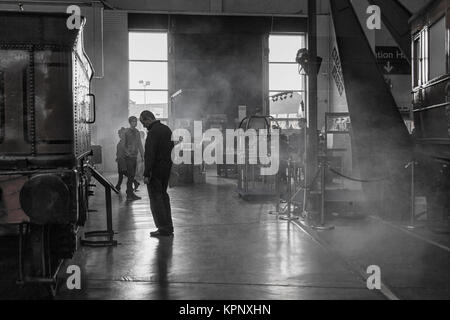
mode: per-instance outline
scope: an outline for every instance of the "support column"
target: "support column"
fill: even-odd
[[[308,48],[311,62],[309,75],[308,76],[308,119],[309,125],[308,146],[309,146],[307,154],[307,175],[306,179],[308,186],[311,182],[315,175],[317,168],[317,152],[318,148],[317,127],[318,123],[317,96],[318,85],[317,84],[317,37],[317,15],[316,0],[308,0]]]

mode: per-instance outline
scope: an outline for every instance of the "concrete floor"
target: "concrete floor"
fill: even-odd
[[[154,227],[149,209],[148,198],[143,187],[138,194],[144,198],[131,204],[116,196],[114,200],[114,225],[120,245],[115,248],[82,248],[70,264],[77,264],[83,269],[83,288],[79,291],[69,291],[63,287],[58,298],[63,299],[240,299],[383,299],[382,294],[367,289],[364,281],[341,261],[337,261],[306,234],[293,225],[278,220],[267,212],[273,209],[272,203],[245,202],[236,195],[234,181],[211,177],[205,185],[178,187],[170,190],[172,202],[175,235],[173,239],[159,239],[149,238],[149,233]],[[85,230],[96,229],[103,223],[103,215],[101,211],[92,215]],[[100,192],[94,199],[92,207],[100,208],[102,204]]]
[[[123,196],[113,195],[114,227],[120,244],[113,248],[96,248],[80,247],[73,260],[67,262],[63,270],[69,265],[78,265],[82,271],[82,290],[68,290],[63,279],[57,299],[158,299],[231,300],[250,299],[263,300],[344,299],[382,299],[393,298],[382,291],[371,291],[367,289],[364,272],[368,265],[380,265],[382,272],[383,289],[392,290],[395,299],[450,299],[449,251],[415,237],[390,225],[371,218],[355,220],[338,219],[330,222],[336,225],[336,230],[319,233],[278,219],[267,213],[274,209],[273,202],[247,202],[237,197],[234,181],[210,176],[205,185],[170,188],[175,230],[174,238],[155,239],[149,237],[149,231],[154,230],[147,194],[143,186],[138,193],[144,199],[128,204]],[[91,208],[100,210],[90,215],[85,231],[105,228],[103,193],[99,187],[91,201]],[[15,293],[3,274],[0,278],[0,298],[36,298],[35,294],[28,292]]]

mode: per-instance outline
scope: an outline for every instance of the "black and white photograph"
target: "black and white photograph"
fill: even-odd
[[[450,300],[450,0],[0,0],[0,301],[136,300],[148,302],[152,315],[160,306],[166,319],[215,319],[278,318],[282,309],[298,310],[303,301]]]

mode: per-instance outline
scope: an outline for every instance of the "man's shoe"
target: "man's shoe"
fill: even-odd
[[[168,237],[173,236],[173,232],[166,232],[158,230],[159,231],[150,232],[150,237]]]
[[[141,200],[142,198],[134,194],[132,195],[127,196],[127,201],[130,201]]]

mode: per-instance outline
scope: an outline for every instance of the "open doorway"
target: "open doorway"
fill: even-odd
[[[167,32],[129,32],[129,116],[135,116],[139,118],[140,113],[146,109],[154,113],[157,119],[161,120],[163,123],[167,123],[169,116],[168,89],[168,61]],[[144,130],[140,126],[138,130]]]

